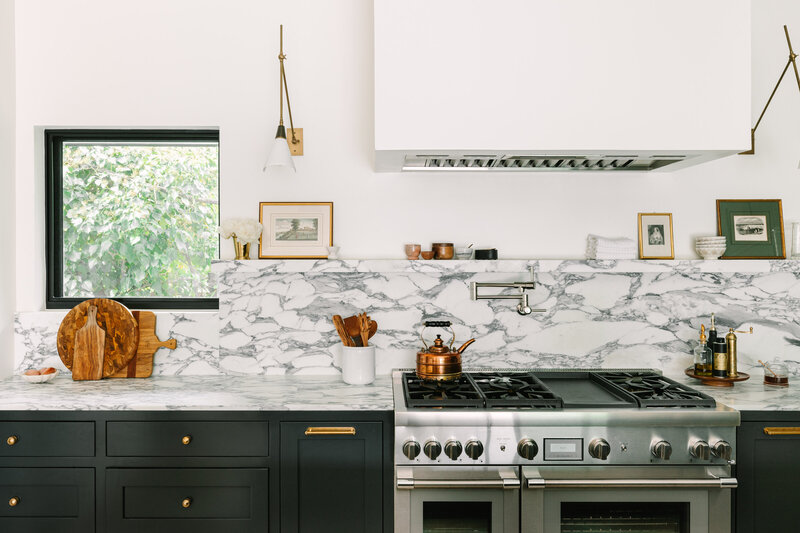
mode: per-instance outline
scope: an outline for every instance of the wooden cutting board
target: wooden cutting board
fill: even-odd
[[[82,302],[69,311],[59,327],[57,338],[57,347],[60,358],[67,368],[72,370],[73,365],[75,336],[76,332],[86,324],[89,307],[93,305],[97,307],[97,325],[105,331],[105,338],[103,372],[103,377],[108,377],[125,368],[136,353],[138,344],[138,325],[132,313],[123,305],[113,300],[102,298],[94,298]]]
[[[159,348],[164,347],[171,349],[175,349],[177,344],[175,339],[171,339],[161,342],[156,335],[155,331],[156,325],[156,316],[153,312],[147,311],[132,311],[139,325],[139,338],[137,352],[126,368],[124,368],[110,377],[113,378],[143,378],[150,377],[152,373],[154,354]]]
[[[93,305],[89,307],[87,320],[84,326],[75,333],[72,375],[72,380],[97,380],[102,379],[103,375],[105,336],[105,331],[99,327],[96,321],[97,307]]]

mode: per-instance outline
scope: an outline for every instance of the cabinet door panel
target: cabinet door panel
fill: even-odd
[[[4,533],[35,533],[39,532],[80,533],[94,532],[94,469],[88,468],[1,468],[0,473],[0,530]]]
[[[383,498],[382,443],[382,426],[381,422],[347,423],[315,422],[283,422],[281,426],[281,531],[305,533],[325,532],[370,533],[382,531]],[[355,427],[355,435],[305,434],[308,427]]]
[[[765,435],[764,427],[800,427],[800,416],[797,421],[744,422],[740,428],[737,440],[739,450],[738,455],[737,476],[739,483],[736,500],[737,533],[760,533],[766,531],[796,531],[798,522],[798,513],[797,504],[800,493],[800,435]]]
[[[106,471],[106,511],[109,530],[122,533],[147,531],[151,533],[159,532],[186,533],[224,532],[229,533],[250,533],[266,531],[268,526],[268,469],[127,469],[113,468]]]

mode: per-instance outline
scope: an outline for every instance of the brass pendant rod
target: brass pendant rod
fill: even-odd
[[[283,26],[281,23],[280,28],[280,51],[278,56],[280,64],[280,72],[281,78],[283,75],[283,62],[285,58],[283,51]],[[280,79],[279,82],[280,104],[279,111],[280,109],[280,115],[279,126],[283,126],[283,85]]]
[[[762,120],[785,75],[788,69],[792,62],[790,59],[786,64],[781,74],[777,83],[774,88],[753,129],[753,133],[755,132]]]
[[[291,108],[289,99],[289,95],[285,72],[283,62],[281,62],[281,75],[283,82],[283,86],[286,91],[286,99],[289,117],[290,123],[290,127],[292,134],[292,138],[291,143],[296,144],[299,142],[295,135],[295,131],[293,126],[293,122]]]
[[[798,73],[798,68],[796,62],[797,54],[794,53],[787,27],[788,26],[784,25],[784,29],[790,53],[790,60],[793,66],[794,71],[798,85],[798,89],[800,90],[800,73]]]

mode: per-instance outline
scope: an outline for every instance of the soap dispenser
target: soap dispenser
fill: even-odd
[[[695,375],[700,376],[711,376],[712,372],[712,367],[713,355],[711,350],[706,343],[705,325],[701,324],[699,345],[694,348],[694,365]]]

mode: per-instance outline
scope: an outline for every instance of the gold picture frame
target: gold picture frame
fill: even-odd
[[[259,243],[258,259],[326,259],[328,254],[327,247],[333,246],[333,202],[259,202],[259,221],[264,228]]]
[[[674,239],[672,217],[672,213],[638,213],[639,259],[663,259],[670,260],[674,259]]]

